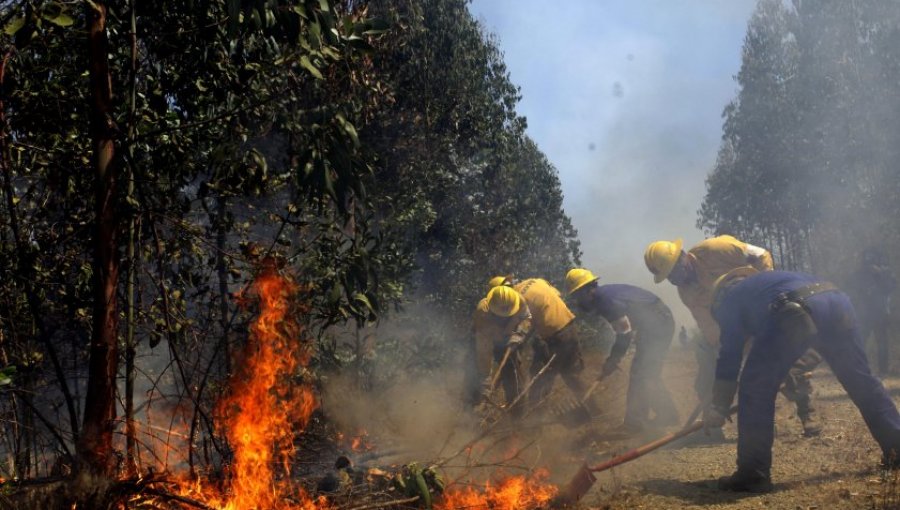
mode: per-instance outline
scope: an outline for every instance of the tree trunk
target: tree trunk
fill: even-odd
[[[127,272],[126,295],[127,304],[125,346],[125,401],[126,447],[125,472],[127,477],[133,477],[138,475],[137,454],[137,435],[134,409],[135,363],[136,350],[135,341],[136,320],[135,313],[135,287],[137,264],[136,248],[137,240],[137,222],[134,212],[128,217]],[[135,189],[135,168],[133,168],[136,112],[137,60],[136,17],[134,0],[129,0],[130,17],[131,73],[127,146],[128,159],[131,163],[128,174],[127,194],[129,203],[134,203]]]
[[[116,414],[115,399],[118,354],[117,333],[117,288],[119,272],[118,235],[118,219],[116,213],[117,168],[114,162],[116,126],[112,118],[112,100],[111,79],[108,64],[108,41],[105,27],[107,11],[105,1],[86,2],[89,41],[91,104],[91,130],[95,179],[95,230],[93,327],[91,341],[88,379],[83,427],[77,450],[81,467],[94,473],[112,475],[115,469],[115,458],[113,454],[113,433]]]

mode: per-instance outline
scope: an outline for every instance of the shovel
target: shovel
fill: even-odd
[[[571,505],[578,502],[592,487],[596,480],[595,473],[607,470],[635,459],[674,441],[691,434],[703,428],[703,420],[694,423],[676,432],[670,433],[651,442],[635,448],[595,466],[582,465],[565,488],[551,503],[551,507],[558,507]],[[729,409],[729,416],[737,410],[737,405]]]

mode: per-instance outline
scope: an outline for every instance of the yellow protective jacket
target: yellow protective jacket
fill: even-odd
[[[495,348],[504,347],[511,337],[515,335],[524,338],[530,333],[532,326],[532,317],[527,305],[523,302],[518,312],[511,317],[500,317],[490,312],[487,298],[483,298],[478,304],[473,315],[473,329],[475,345],[475,363],[478,374],[483,378],[490,375]]]
[[[719,346],[719,328],[711,313],[713,284],[722,275],[733,269],[749,265],[760,271],[766,271],[774,269],[771,255],[767,250],[745,243],[729,235],[723,235],[702,241],[687,252],[687,256],[696,274],[696,280],[678,287],[679,296],[694,317],[706,341],[712,346]]]
[[[513,287],[522,295],[531,312],[535,332],[542,340],[547,340],[568,325],[575,317],[563,300],[559,291],[545,280],[537,278],[526,279]]]

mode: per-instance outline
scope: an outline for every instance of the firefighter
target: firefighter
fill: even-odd
[[[623,429],[630,432],[639,432],[651,425],[649,413],[654,413],[654,425],[662,427],[678,423],[678,415],[672,399],[661,378],[662,366],[673,338],[675,325],[671,311],[655,294],[635,286],[620,284],[599,285],[597,277],[588,269],[576,268],[570,270],[566,276],[567,291],[580,312],[601,317],[607,321],[616,333],[616,339],[602,369],[601,378],[615,371],[633,340],[635,344],[635,354],[631,365]]]
[[[734,395],[738,394],[738,418],[737,469],[732,475],[719,479],[719,489],[744,492],[767,492],[773,489],[770,476],[774,427],[775,400],[781,383],[795,361],[813,346],[823,356],[861,414],[873,437],[882,449],[882,465],[889,468],[897,467],[900,450],[900,414],[879,380],[871,373],[865,354],[854,310],[847,296],[833,285],[810,275],[795,272],[771,271],[759,273],[747,268],[740,268],[720,277],[715,288],[713,315],[722,331],[713,387],[713,399],[704,412],[704,422],[719,428],[726,420]],[[754,338],[741,370],[745,341],[750,337]]]
[[[503,289],[511,289],[516,292],[495,292],[488,301],[489,308],[492,313],[501,317],[507,317],[521,305],[527,306],[532,316],[532,326],[536,339],[530,372],[533,378],[542,367],[547,364],[547,371],[533,383],[529,396],[530,402],[534,405],[546,398],[558,374],[579,400],[588,389],[578,375],[585,368],[578,339],[573,326],[574,315],[563,300],[558,290],[545,280],[537,278],[531,278],[520,282],[511,287],[505,285],[496,288]]]
[[[653,242],[649,245],[644,256],[646,265],[653,275],[656,283],[668,280],[677,287],[680,298],[690,311],[700,328],[704,342],[698,342],[696,352],[698,371],[695,382],[695,390],[701,403],[707,401],[710,395],[719,337],[719,329],[710,312],[712,287],[715,280],[732,269],[745,266],[761,271],[773,270],[772,258],[768,250],[742,242],[731,236],[723,235],[704,240],[686,252],[682,251],[682,240]],[[821,426],[811,402],[812,389],[809,379],[811,372],[821,361],[821,357],[813,350],[800,358],[787,376],[782,392],[790,400],[794,402],[806,436],[814,436],[820,434]],[[714,437],[723,440],[720,431]]]
[[[487,288],[488,293],[492,288],[498,286],[514,286],[518,281],[511,275],[499,275],[493,277],[488,281]]]
[[[520,352],[521,348],[527,341],[532,329],[532,318],[527,304],[510,286],[494,286],[478,304],[473,315],[473,331],[475,343],[475,367],[481,385],[480,396],[490,398],[493,388],[492,366],[496,361],[499,381],[503,388],[507,405],[521,392],[525,379]],[[496,303],[500,301],[509,302],[509,307],[501,314],[491,313],[490,303],[492,299]],[[512,410],[514,416],[520,414],[520,407]]]
[[[891,297],[897,285],[896,277],[889,266],[885,253],[877,247],[870,247],[862,252],[861,265],[852,275],[847,289],[858,315],[862,338],[864,343],[873,335],[877,347],[878,371],[880,376],[888,375],[890,367],[890,339],[889,326],[891,303]]]

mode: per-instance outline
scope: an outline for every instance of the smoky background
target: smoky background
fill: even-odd
[[[683,238],[687,248],[711,235],[729,234],[772,251],[777,269],[807,271],[840,284],[853,294],[855,273],[867,249],[882,253],[889,267],[897,267],[900,148],[900,50],[900,5],[885,1],[839,2],[763,0],[722,3],[700,2],[569,2],[553,9],[554,24],[540,2],[474,1],[469,8],[489,32],[494,32],[522,98],[518,111],[528,119],[528,132],[559,171],[566,209],[579,233],[583,263],[608,283],[631,283],[658,293],[673,310],[679,323],[693,329],[694,323],[671,284],[654,285],[641,259],[645,246],[653,240]],[[561,280],[561,274],[518,274]]]

